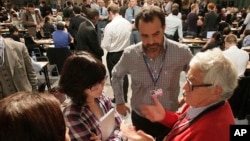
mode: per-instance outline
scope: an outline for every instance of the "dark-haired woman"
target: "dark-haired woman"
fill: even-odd
[[[216,31],[218,32],[213,33],[212,37],[208,40],[206,44],[202,47],[201,51],[203,52],[207,50],[212,49],[217,47],[221,48],[223,47],[221,47],[223,42],[220,40],[222,40],[222,36],[220,32]]]
[[[64,64],[59,83],[60,91],[64,93],[71,98],[72,102],[65,108],[63,112],[65,117],[66,124],[69,129],[70,137],[72,141],[91,141],[89,140],[99,141],[104,140],[101,136],[102,133],[100,123],[100,118],[113,108],[111,100],[103,94],[103,88],[105,83],[106,77],[106,69],[102,62],[95,58],[90,53],[84,52],[79,52],[69,56]],[[108,139],[109,141],[116,140],[122,140],[119,130],[121,119],[115,111],[115,129],[111,135]]]

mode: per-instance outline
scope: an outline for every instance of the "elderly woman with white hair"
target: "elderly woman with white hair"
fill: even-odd
[[[164,141],[191,141],[213,141],[217,140],[224,141],[228,141],[230,136],[229,129],[230,125],[235,124],[234,117],[230,106],[227,100],[232,96],[233,92],[237,85],[237,78],[238,78],[236,69],[232,63],[227,59],[219,49],[215,49],[204,52],[197,53],[192,59],[190,63],[190,68],[186,76],[186,82],[183,87],[184,91],[184,97],[186,104],[181,113],[175,113],[163,108],[163,107],[156,96],[151,96],[155,104],[153,105],[141,105],[141,111],[147,118],[153,122],[159,122],[164,125],[172,128],[169,134],[165,137]],[[123,123],[121,129],[124,135],[134,141],[153,141],[154,139],[149,135],[140,130],[138,131],[133,130],[130,126]]]

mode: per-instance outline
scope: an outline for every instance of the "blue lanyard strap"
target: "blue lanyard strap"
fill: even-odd
[[[147,57],[143,54],[144,61],[146,65],[151,77],[154,84],[155,89],[156,87],[156,85],[158,80],[163,67],[163,64],[165,60],[166,49],[163,54],[160,67],[157,72],[157,75],[155,76],[152,68],[150,64],[146,58]]]

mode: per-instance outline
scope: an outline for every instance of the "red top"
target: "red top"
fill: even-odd
[[[173,112],[167,111],[166,112],[164,120],[161,123],[165,125],[165,126],[172,127],[172,130],[169,134],[169,135],[165,137],[165,141],[218,141],[229,141],[230,133],[230,125],[235,124],[234,117],[232,113],[231,108],[228,102],[225,103],[225,104],[203,115],[197,120],[195,121],[183,131],[184,132],[179,133],[180,129],[181,131],[185,125],[178,128],[174,130],[173,129],[174,128],[180,124],[187,122],[187,119],[185,118],[182,120],[177,121],[179,116],[183,115],[189,108],[189,105],[185,106],[181,114],[177,114]],[[176,123],[176,122],[180,122],[181,123]]]

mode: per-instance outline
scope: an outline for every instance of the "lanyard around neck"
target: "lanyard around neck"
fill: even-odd
[[[156,85],[158,80],[163,67],[163,64],[165,60],[166,49],[163,54],[160,66],[156,74],[156,76],[155,76],[152,68],[150,64],[146,58],[145,54],[143,54],[144,61],[147,67],[148,71],[149,72],[151,77],[154,84],[154,88],[156,88]]]

